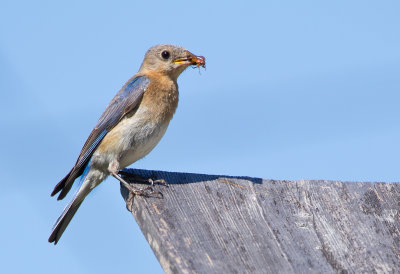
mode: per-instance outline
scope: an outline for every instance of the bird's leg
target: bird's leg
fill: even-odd
[[[146,183],[152,185],[150,186],[154,186],[156,184],[160,184],[168,187],[169,186],[167,182],[163,179],[155,179],[154,176],[150,177],[151,178],[146,178],[138,174],[135,174],[121,170],[120,169],[119,174],[122,175],[137,183]]]
[[[118,180],[131,192],[136,195],[148,196],[148,194],[150,194],[154,192],[154,191],[151,185],[145,188],[136,188],[131,185],[118,175],[119,174],[112,173],[111,175]],[[149,193],[145,191],[150,190],[151,192]]]
[[[156,194],[157,196],[158,192],[153,190],[155,189],[151,186],[144,188],[136,188],[131,185],[118,175],[119,169],[119,162],[115,160],[111,162],[110,163],[108,169],[111,175],[118,180],[126,187],[129,192],[129,195],[126,201],[126,203],[127,209],[131,211],[133,202],[133,199],[135,195],[139,195],[143,196],[148,197],[152,194]]]

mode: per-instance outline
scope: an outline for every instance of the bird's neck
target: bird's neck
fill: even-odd
[[[143,96],[142,103],[153,110],[158,119],[167,120],[172,119],[178,104],[178,99],[179,95],[177,82],[166,75],[161,74],[156,72],[148,72],[146,75],[150,80],[149,86]]]

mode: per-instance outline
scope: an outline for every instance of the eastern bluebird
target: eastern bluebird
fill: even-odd
[[[110,174],[123,184],[134,194],[143,194],[143,190],[132,187],[119,176],[119,170],[128,166],[147,155],[156,145],[164,134],[173,116],[178,104],[178,91],[177,78],[187,67],[193,65],[205,67],[205,58],[201,56],[195,56],[187,50],[181,47],[172,45],[158,45],[149,49],[145,55],[144,60],[137,74],[127,81],[109,104],[86,141],[74,166],[71,170],[55,187],[51,195],[51,197],[61,191],[57,199],[60,200],[64,198],[71,188],[75,180],[80,176],[81,186],[56,222],[48,240],[56,245],[64,231],[86,196]]]

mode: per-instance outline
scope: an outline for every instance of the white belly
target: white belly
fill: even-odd
[[[165,133],[169,123],[169,121],[160,121],[160,119],[149,119],[150,116],[145,106],[140,106],[134,115],[125,118],[118,123],[105,137],[101,143],[108,144],[105,146],[101,144],[94,154],[92,160],[94,165],[95,165],[102,169],[108,169],[109,164],[113,161],[118,161],[120,170],[128,166],[147,155],[157,144]]]
[[[145,129],[142,128],[135,131],[134,137],[132,138],[133,142],[132,146],[123,151],[122,156],[120,159],[120,169],[124,168],[128,166],[147,155],[147,154],[151,152],[161,139],[165,133],[169,123],[168,122],[161,124],[146,124]]]

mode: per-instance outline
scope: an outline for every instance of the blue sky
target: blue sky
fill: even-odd
[[[319,179],[351,181],[399,181],[400,99],[400,5],[398,1],[281,1],[237,2],[193,1],[142,3],[126,1],[0,1],[0,102],[2,190],[0,194],[1,273],[162,273],[160,266],[125,205],[119,193],[119,183],[110,177],[86,199],[57,246],[46,243],[52,226],[71,196],[60,202],[49,195],[54,186],[72,167],[87,136],[110,100],[123,84],[137,71],[147,48],[160,43],[180,44],[192,52],[207,57],[207,70],[186,70],[179,79],[180,99],[178,110],[164,138],[151,154],[132,166],[137,168],[215,174],[239,175],[278,179]]]

